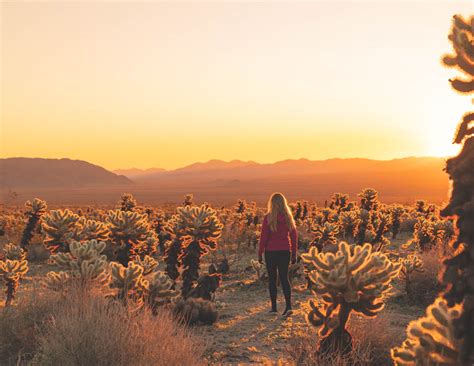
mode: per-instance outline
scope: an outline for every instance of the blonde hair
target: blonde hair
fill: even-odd
[[[268,202],[268,207],[267,218],[269,226],[272,232],[277,232],[277,224],[278,214],[283,214],[285,218],[286,223],[290,232],[296,228],[294,220],[286,199],[283,194],[277,192],[272,194]]]

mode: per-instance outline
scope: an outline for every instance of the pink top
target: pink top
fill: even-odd
[[[265,216],[262,226],[262,230],[260,238],[259,249],[258,255],[261,256],[264,251],[273,251],[286,250],[291,251],[293,257],[296,256],[298,241],[297,243],[297,229],[289,230],[284,215],[279,213],[277,220],[277,229],[275,233],[269,227],[267,216]]]

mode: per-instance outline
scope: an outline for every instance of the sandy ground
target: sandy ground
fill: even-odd
[[[219,309],[219,321],[212,326],[206,326],[195,330],[202,333],[208,341],[208,347],[206,355],[210,363],[215,364],[260,364],[266,362],[287,361],[286,350],[291,339],[300,332],[314,331],[306,324],[303,307],[311,295],[304,289],[303,280],[296,280],[293,284],[293,306],[294,312],[292,316],[284,319],[280,315],[284,308],[284,299],[280,286],[278,290],[278,314],[269,314],[270,304],[267,286],[267,282],[257,281],[254,269],[246,269],[250,263],[252,256],[248,256],[234,265],[230,274],[223,279],[223,283],[216,293],[216,299]]]

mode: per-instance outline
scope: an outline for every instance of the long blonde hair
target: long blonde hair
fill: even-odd
[[[286,223],[290,232],[296,228],[295,223],[286,199],[282,193],[276,192],[271,195],[271,196],[268,202],[268,207],[267,218],[269,226],[272,232],[277,232],[277,224],[278,214],[283,214],[285,218]]]

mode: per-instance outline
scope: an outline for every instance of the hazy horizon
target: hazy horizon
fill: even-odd
[[[172,169],[211,159],[271,162],[304,157],[313,160],[356,157],[386,160],[408,156],[446,156],[456,152],[450,141],[456,122],[471,101],[452,92],[448,80],[456,72],[441,67],[440,57],[452,49],[447,38],[452,14],[472,12],[472,1],[401,2],[380,0],[367,2],[258,3],[54,2],[2,2],[2,112],[2,157],[21,156],[66,157],[89,161],[112,170],[127,167]]]

